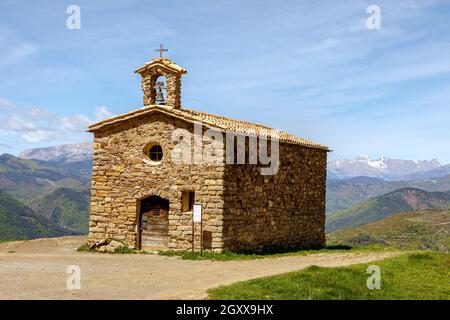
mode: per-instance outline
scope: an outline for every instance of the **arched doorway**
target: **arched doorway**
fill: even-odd
[[[167,248],[168,244],[168,224],[169,204],[169,200],[163,198],[158,196],[151,196],[141,200],[139,208],[140,214],[140,248],[148,250],[158,250]]]

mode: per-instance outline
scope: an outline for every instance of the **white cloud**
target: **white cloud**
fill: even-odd
[[[4,54],[0,59],[0,63],[3,64],[11,64],[20,62],[34,55],[38,51],[36,46],[30,43],[23,42],[16,45],[7,49]]]
[[[0,128],[7,130],[19,132],[21,132],[26,131],[24,132],[36,130],[36,127],[34,123],[29,121],[26,121],[21,118],[16,114],[9,114],[0,126]]]
[[[0,98],[0,107],[2,107],[8,109],[14,109],[16,106],[12,103],[9,101],[5,99]]]
[[[106,106],[102,105],[103,106],[96,107],[96,110],[95,115],[96,121],[101,121],[103,120],[111,117],[115,115],[109,111]]]
[[[299,52],[303,53],[315,53],[330,49],[335,47],[342,41],[336,38],[327,38],[325,39],[324,39],[320,42],[311,46],[311,47],[304,49]]]
[[[31,131],[27,133],[21,134],[20,137],[24,142],[29,143],[36,143],[51,140],[56,140],[57,134],[56,132],[47,130],[34,130],[36,131]]]
[[[65,130],[78,132],[82,132],[86,130],[86,129],[92,122],[87,116],[79,114],[69,117],[61,117],[59,118],[60,128],[61,130]]]
[[[9,29],[2,27],[0,30],[0,46],[2,49],[2,53],[0,57],[0,65],[8,65],[18,63],[26,60],[30,57],[34,55],[39,51],[37,45],[28,41],[21,40],[14,32]]]
[[[64,116],[50,112],[44,109],[36,107],[25,107],[17,106],[6,100],[0,98],[0,107],[4,107],[0,116],[0,131],[4,133],[15,134],[18,138],[27,143],[35,143],[52,140],[68,140],[73,138],[73,135],[85,133],[89,125],[93,123],[114,115],[104,106],[96,107],[94,111],[94,117],[92,118],[82,114],[77,114],[70,116]]]

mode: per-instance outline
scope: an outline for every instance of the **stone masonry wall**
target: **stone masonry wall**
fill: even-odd
[[[204,248],[216,251],[229,250],[233,251],[256,250],[273,246],[298,246],[307,247],[324,245],[326,163],[327,151],[280,142],[280,166],[276,175],[262,176],[259,165],[210,165],[176,164],[171,161],[171,152],[173,148],[172,133],[176,128],[184,128],[193,134],[193,125],[182,120],[159,113],[154,113],[141,118],[137,118],[96,131],[94,141],[94,160],[89,241],[93,242],[111,237],[123,240],[130,246],[138,247],[139,200],[155,194],[169,200],[169,249],[190,249],[192,233],[192,212],[181,212],[182,190],[195,191],[195,202],[202,204],[204,220]],[[160,143],[164,153],[162,162],[157,165],[152,164],[143,151],[149,143]],[[197,250],[199,246],[200,230],[198,224],[195,230]]]
[[[192,212],[181,212],[182,190],[190,190],[195,192],[195,201],[203,205],[204,221],[204,234],[208,234],[206,246],[216,251],[222,251],[223,183],[224,165],[215,166],[174,164],[171,160],[171,151],[174,146],[171,136],[174,129],[183,128],[193,133],[192,125],[181,120],[157,112],[144,117],[118,124],[96,131],[94,139],[94,163],[93,167],[91,212],[89,228],[89,242],[93,242],[110,237],[121,239],[132,247],[138,247],[139,200],[152,195],[157,195],[170,201],[169,218],[169,249],[191,249],[192,223]],[[157,165],[152,164],[142,151],[151,142],[156,142],[163,147],[163,158],[161,163]],[[199,236],[198,225],[195,233]]]
[[[143,98],[143,102],[144,106],[150,105],[154,105],[156,101],[156,93],[155,86],[157,79],[161,76],[165,77],[166,81],[166,105],[171,106],[175,108],[180,108],[181,104],[181,76],[176,74],[171,73],[166,71],[162,68],[155,68],[149,70],[145,73],[142,76],[141,86],[144,94]]]
[[[249,250],[259,250],[265,247],[286,246],[299,246],[303,247],[320,246],[325,244],[325,204],[326,166],[327,152],[323,150],[308,148],[296,145],[280,143],[280,166],[276,175],[264,176],[260,174],[260,165],[241,165],[227,166],[224,179],[225,207],[223,232],[225,249],[234,251]]]

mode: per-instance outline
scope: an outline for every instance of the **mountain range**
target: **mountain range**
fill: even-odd
[[[422,211],[418,211],[406,212],[398,213],[380,220],[361,226],[337,231],[327,234],[327,243],[331,245],[363,246],[372,245],[376,245],[391,246],[409,250],[425,249],[430,250],[435,250],[450,253],[450,211],[446,210],[428,210]]]
[[[0,198],[0,205],[12,209],[7,211],[10,217],[14,213],[20,216],[13,219],[22,221],[28,217],[36,217],[40,219],[32,225],[38,225],[37,229],[42,231],[35,233],[29,232],[29,224],[23,224],[23,233],[17,231],[21,224],[17,223],[14,227],[0,221],[0,230],[12,229],[22,238],[26,235],[30,238],[39,237],[44,234],[48,236],[66,234],[86,234],[88,229],[90,194],[90,182],[92,166],[92,159],[82,158],[77,154],[72,158],[55,154],[55,157],[43,157],[49,160],[37,160],[24,159],[8,154],[2,154],[0,158],[0,191],[9,197]],[[10,199],[16,200],[13,211]],[[0,240],[8,233],[1,234]],[[47,233],[42,232],[47,225]],[[53,229],[57,225],[59,229]],[[26,218],[22,217],[25,213]]]
[[[327,216],[326,223],[326,229],[328,233],[336,230],[356,227],[380,220],[397,213],[418,210],[425,210],[438,209],[445,210],[450,209],[450,191],[444,192],[428,192],[421,189],[413,188],[403,188],[360,203],[348,209],[332,213]]]
[[[366,155],[362,155],[354,159],[349,159],[333,160],[328,162],[328,180],[333,180],[346,179],[363,176],[377,178],[390,181],[403,181],[427,179],[440,177],[450,175],[450,164],[442,165],[437,159],[427,160],[409,160],[393,159],[385,157],[374,159]],[[89,142],[77,144],[69,144],[52,147],[29,149],[25,150],[17,156],[23,159],[44,161],[56,163],[60,166],[66,165],[65,169],[72,170],[77,167],[86,168],[92,163],[93,151],[93,144]],[[91,172],[85,172],[85,177]]]
[[[58,188],[48,193],[39,196],[27,202],[28,206],[38,215],[45,218],[63,228],[83,234],[87,234],[88,230],[90,197],[90,186],[88,185],[79,188]]]
[[[43,217],[38,215],[32,210],[6,193],[0,190],[0,241],[29,239],[47,237],[55,237],[73,234],[75,233],[63,228]]]
[[[92,143],[88,142],[76,144],[68,144],[51,147],[28,149],[21,152],[18,156],[18,158],[46,161],[66,162],[67,163],[80,162],[90,160],[92,160],[93,154],[93,147]]]
[[[363,176],[367,177],[371,177],[394,181],[409,180],[417,180],[431,178],[435,178],[450,175],[450,164],[442,165],[437,159],[427,160],[411,160],[393,159],[385,157],[381,157],[374,159],[366,155],[362,155],[354,159],[347,159],[333,160],[328,162],[328,180],[346,179]],[[93,155],[93,145],[89,142],[75,144],[69,144],[51,147],[30,149],[25,150],[16,157],[24,159],[46,161],[60,164],[71,164],[67,167],[73,168],[78,163],[86,168],[85,163],[91,163]]]
[[[367,156],[362,156],[354,160],[337,160],[328,162],[327,197],[327,223],[326,227],[328,232],[356,227],[372,223],[401,212],[420,209],[447,209],[450,202],[450,182],[449,165],[442,165],[436,160],[423,160],[419,161],[391,159],[382,157],[374,160]],[[0,156],[0,187],[3,197],[0,197],[0,206],[12,208],[11,201],[15,201],[16,214],[26,213],[24,217],[33,217],[38,225],[36,234],[18,232],[16,228],[21,225],[10,226],[0,219],[0,230],[14,230],[24,236],[35,237],[45,233],[42,228],[47,225],[47,235],[54,235],[64,233],[87,233],[89,217],[90,187],[92,164],[92,143],[79,144],[24,150],[18,157],[6,154]],[[27,231],[30,225],[24,223],[24,227]],[[15,210],[9,210],[9,216]],[[30,219],[22,217],[17,220]]]
[[[381,157],[377,159],[373,159],[365,154],[355,159],[334,160],[328,162],[329,179],[346,179],[354,177],[363,176],[380,178],[386,180],[408,180],[432,178],[444,176],[450,174],[450,165],[441,165],[439,161],[435,159],[431,160],[404,160]]]
[[[328,214],[333,212],[347,209],[357,204],[396,190],[408,187],[418,188],[429,192],[440,191],[446,191],[450,190],[450,175],[430,179],[395,181],[389,181],[378,178],[366,177],[356,177],[348,179],[336,180],[327,180],[327,198],[326,205]]]
[[[55,189],[61,187],[78,188],[90,182],[90,170],[88,161],[81,167],[76,166],[68,170],[65,163],[60,163],[48,161],[32,160],[22,159],[8,154],[0,155],[0,188],[4,191],[11,194],[17,199],[23,201],[29,200],[37,196]],[[84,171],[89,170],[89,173]]]

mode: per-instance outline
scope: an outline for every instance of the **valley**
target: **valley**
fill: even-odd
[[[420,210],[407,212],[398,213],[378,221],[361,226],[333,232],[327,234],[327,241],[328,245],[345,245],[355,247],[379,245],[388,247],[392,247],[404,250],[431,250],[450,253],[450,210]]]
[[[327,212],[326,229],[332,240],[338,230],[357,228],[377,222],[403,212],[422,210],[445,210],[450,208],[450,175],[447,171],[449,165],[442,165],[434,160],[426,161],[399,160],[383,158],[373,160],[366,156],[362,156],[354,160],[329,161],[326,206]],[[36,233],[29,233],[30,225],[24,223],[24,230],[20,230],[20,223],[13,226],[0,221],[1,230],[15,230],[10,232],[5,231],[0,239],[5,239],[16,233],[18,239],[37,238],[44,234],[49,236],[67,234],[87,234],[89,218],[90,186],[92,163],[92,143],[76,144],[26,150],[17,156],[6,154],[0,155],[0,190],[3,195],[0,199],[0,204],[11,209],[11,201],[15,201],[16,206],[20,206],[19,212],[35,218],[34,224],[42,224]],[[427,177],[422,179],[402,180],[392,178],[408,177]],[[364,173],[372,176],[351,176]],[[43,232],[44,225],[47,225],[47,233]],[[15,217],[21,222],[24,217]]]
[[[438,209],[445,210],[450,208],[450,192],[428,192],[421,189],[413,188],[408,187],[400,189],[371,199],[357,204],[351,208],[329,214],[326,221],[326,229],[328,233],[336,230],[354,227],[377,221],[397,213],[418,210],[427,210]]]
[[[73,234],[76,234],[64,228],[37,214],[29,208],[2,191],[0,191],[0,241],[29,239],[49,237],[56,237]]]
[[[0,240],[29,239],[75,234],[87,234],[89,214],[90,192],[90,184],[92,161],[91,156],[82,158],[77,154],[75,158],[58,154],[56,158],[45,156],[45,160],[20,158],[9,154],[2,154],[0,158],[0,191],[2,195],[0,199],[0,207],[6,220],[0,220]],[[38,153],[42,158],[42,152]],[[35,232],[29,231],[35,228]],[[28,151],[33,155],[33,151]]]

